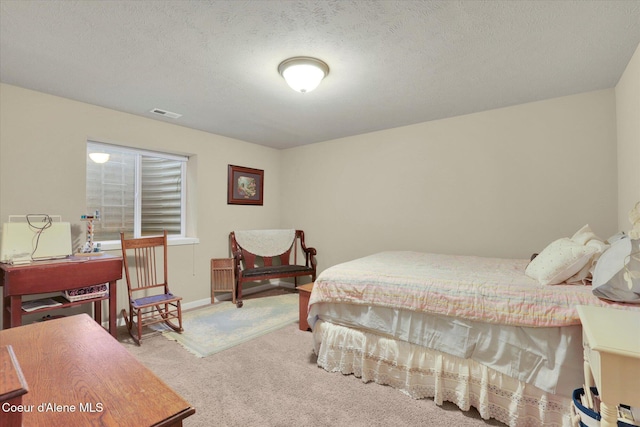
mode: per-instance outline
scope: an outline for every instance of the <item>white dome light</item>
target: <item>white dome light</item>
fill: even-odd
[[[93,153],[89,153],[89,155],[90,159],[96,163],[103,164],[101,163],[106,163],[109,159],[110,158],[110,154],[102,152],[91,152]]]
[[[329,72],[329,68],[327,64],[320,60],[308,57],[294,57],[284,61],[278,66],[278,70],[290,87],[295,90],[302,93],[309,92],[317,88],[323,78],[327,76]]]

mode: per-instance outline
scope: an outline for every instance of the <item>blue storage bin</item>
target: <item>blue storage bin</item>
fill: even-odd
[[[580,418],[579,425],[581,427],[600,427],[601,415],[593,410],[586,407],[581,404],[581,397],[584,393],[583,387],[578,389],[574,390],[572,398],[575,409]],[[632,424],[626,423],[622,421],[617,422],[618,427],[637,427]],[[591,390],[594,395],[598,395],[597,389],[593,386]]]

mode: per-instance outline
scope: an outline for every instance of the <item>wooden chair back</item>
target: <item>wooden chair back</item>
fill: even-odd
[[[169,293],[167,264],[167,232],[165,230],[162,236],[147,237],[132,239],[125,239],[123,233],[121,233],[121,241],[123,252],[123,261],[127,285],[130,298],[134,298],[133,294],[139,291],[148,291],[153,292],[154,289],[162,288],[162,293]]]
[[[291,265],[291,255],[293,251],[293,265],[297,265],[297,246],[299,242],[302,249],[306,249],[304,241],[304,232],[301,230],[296,230],[295,236],[289,249],[279,255],[262,257],[250,252],[237,243],[234,232],[230,232],[231,249],[233,254],[241,253],[241,269],[249,269],[263,266],[268,267],[279,265]],[[306,266],[310,266],[308,262]]]
[[[293,246],[283,253],[279,255],[271,257],[260,257],[246,250],[239,245],[238,246],[242,253],[243,268],[253,268],[261,266],[257,261],[259,257],[262,261],[262,266],[266,267],[276,265],[290,265],[290,256]],[[273,262],[277,260],[278,262]]]

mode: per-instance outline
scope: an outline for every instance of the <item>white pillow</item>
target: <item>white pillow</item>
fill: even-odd
[[[596,251],[591,259],[575,274],[565,280],[569,284],[577,284],[588,285],[587,280],[592,276],[593,264],[608,247],[608,245],[593,232],[588,224],[584,226],[573,235],[571,239],[573,242],[596,248]]]
[[[527,267],[525,271],[526,275],[536,280],[543,285],[553,285],[562,283],[583,269],[590,261],[593,255],[598,252],[598,248],[576,242],[569,238],[561,238],[548,245]]]
[[[600,240],[593,232],[588,223],[574,234],[571,238],[574,242],[585,245],[591,240],[595,239]]]

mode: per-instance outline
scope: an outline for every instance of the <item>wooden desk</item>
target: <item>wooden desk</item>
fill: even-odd
[[[618,418],[617,407],[620,403],[635,406],[640,406],[640,388],[637,381],[640,376],[640,312],[589,306],[576,306],[583,328],[584,364],[585,386],[589,388],[596,384],[601,400],[601,427],[616,427]]]
[[[142,427],[147,426],[181,426],[183,419],[195,413],[195,409],[141,363],[86,314],[72,316],[0,331],[0,345],[12,345],[30,391],[23,396],[22,404],[32,412],[22,411],[24,426],[47,426],[51,427],[86,426]]]
[[[102,323],[102,300],[109,299],[109,331],[113,337],[117,337],[117,328],[116,324],[117,314],[117,287],[116,283],[122,276],[122,258],[107,254],[94,257],[71,257],[67,259],[44,262],[37,262],[26,265],[16,265],[0,264],[0,283],[3,287],[3,329],[20,326],[22,322],[22,315],[27,314],[21,307],[23,296],[49,293],[85,287],[109,282],[109,295],[104,297],[74,302],[55,307],[56,309],[94,302],[94,314],[96,322]]]

